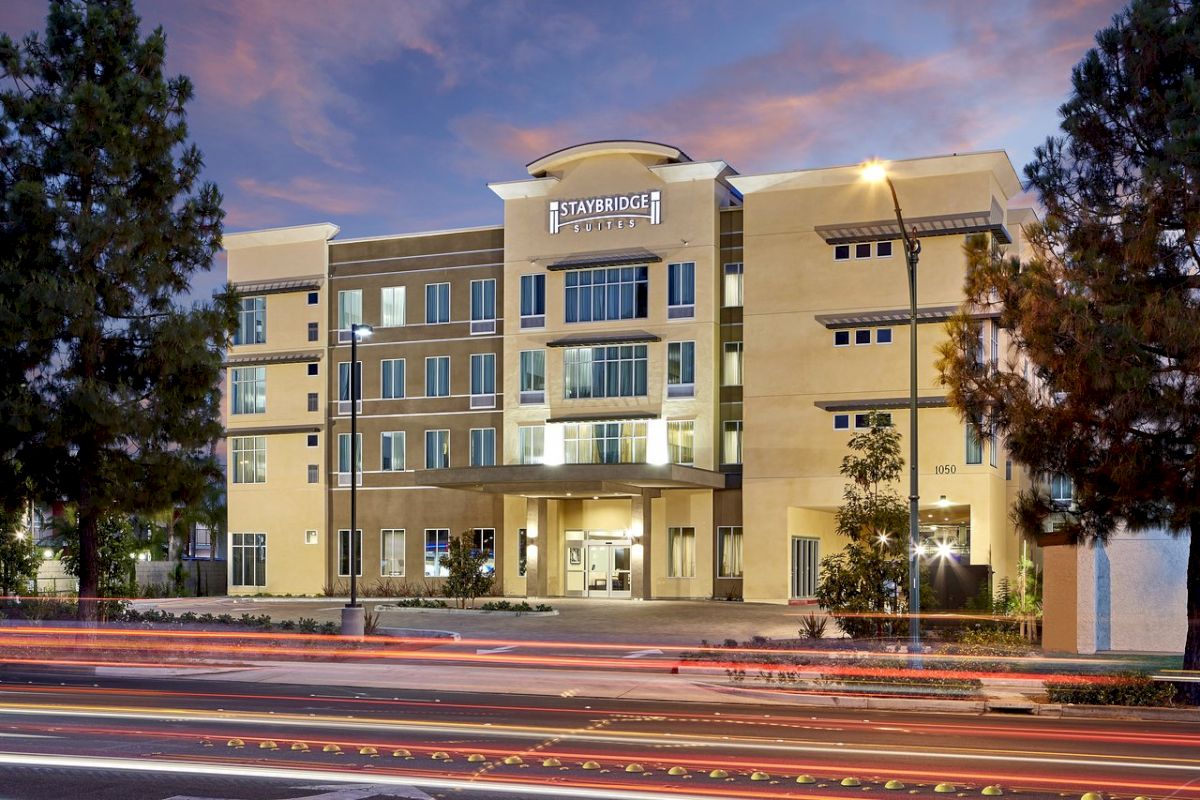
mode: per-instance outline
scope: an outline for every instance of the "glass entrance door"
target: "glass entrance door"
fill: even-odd
[[[604,543],[588,542],[586,549],[586,596],[593,597],[630,598],[631,594],[631,570],[630,545],[621,543]]]

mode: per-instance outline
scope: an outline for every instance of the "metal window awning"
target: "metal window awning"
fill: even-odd
[[[909,308],[856,312],[841,314],[821,314],[815,316],[816,321],[828,329],[844,329],[893,325],[909,323]],[[959,306],[940,306],[936,307],[917,308],[917,324],[926,324],[946,321],[959,311]],[[998,318],[1000,314],[999,308],[973,312],[970,316],[974,319]]]
[[[604,251],[577,255],[548,263],[545,268],[552,271],[618,266],[640,265],[661,262],[662,257],[643,248]]]
[[[227,358],[223,365],[227,367],[241,366],[268,365],[295,363],[307,363],[320,361],[322,357],[320,352],[287,352],[285,353],[272,353],[250,354],[243,356],[236,356]]]
[[[224,435],[228,438],[246,436],[269,435],[303,433],[320,433],[322,429],[319,425],[289,425],[236,428],[227,428]]]
[[[273,294],[304,291],[309,291],[321,288],[324,281],[323,276],[310,276],[283,280],[260,282],[241,282],[232,284],[235,291],[244,296]]]
[[[659,415],[654,412],[634,412],[618,412],[564,415],[548,418],[546,423],[578,423],[635,421],[657,419]]]
[[[661,337],[646,331],[633,330],[635,331],[619,331],[607,333],[595,333],[579,334],[548,341],[546,346],[553,347],[569,347],[656,342],[661,341]]]
[[[914,228],[918,237],[949,236],[988,232],[993,233],[999,241],[1008,244],[1013,241],[1004,224],[1005,213],[994,198],[990,209],[974,212],[905,218],[905,223],[911,232]],[[902,238],[895,217],[885,219],[859,223],[815,226],[814,230],[830,245],[895,240]]]
[[[814,401],[815,406],[825,411],[862,411],[907,409],[910,401],[910,397],[894,397],[890,398],[880,398],[845,400]],[[917,408],[934,408],[945,407],[949,406],[948,399],[944,396],[918,397]]]

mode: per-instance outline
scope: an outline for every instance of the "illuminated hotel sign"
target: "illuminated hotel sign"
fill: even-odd
[[[549,202],[549,232],[554,235],[564,230],[579,233],[607,230],[636,228],[640,220],[652,225],[661,224],[661,191],[655,190],[628,194],[601,196],[581,199],[555,200]]]

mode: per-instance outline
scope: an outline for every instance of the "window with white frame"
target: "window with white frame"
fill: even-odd
[[[399,286],[397,287],[385,287],[381,289],[381,302],[380,327],[397,327],[406,325],[406,287]]]
[[[742,526],[719,526],[718,530],[717,555],[718,566],[717,573],[719,578],[741,578],[743,574],[742,555]]]
[[[486,408],[495,406],[495,365],[496,357],[494,353],[484,353],[480,354],[472,354],[470,358],[470,388],[471,400],[470,404],[472,408]]]
[[[429,324],[450,323],[450,284],[447,282],[426,284],[425,288],[426,302],[426,309],[425,322]]]
[[[854,256],[856,260],[871,258],[872,248],[871,243],[866,242],[864,243],[858,243],[854,244]]]
[[[518,427],[518,456],[520,464],[542,464],[544,460],[544,439],[545,429],[544,425],[526,425]]]
[[[617,345],[601,347],[569,348],[564,349],[564,395],[566,399],[641,396],[647,396],[647,345]]]
[[[743,344],[740,340],[723,343],[723,366],[722,377],[724,386],[740,386],[743,382]]]
[[[669,342],[667,346],[667,397],[694,397],[695,367],[695,341],[683,341],[681,342]]]
[[[352,459],[351,434],[341,432],[338,436],[338,461],[339,485],[349,485]],[[357,484],[361,485],[362,462],[363,458],[362,447],[362,433],[356,433],[354,460],[356,466]]]
[[[526,350],[519,353],[519,403],[524,404],[545,404],[545,350]]]
[[[723,423],[723,443],[722,464],[742,464],[742,436],[743,424],[741,420],[728,420]]]
[[[999,337],[1000,325],[998,321],[993,320],[990,326],[991,336],[990,342],[991,356],[991,362],[998,365],[999,359]]]
[[[425,431],[425,469],[443,469],[449,467],[449,437],[450,433],[448,429],[434,429]]]
[[[470,287],[471,295],[471,317],[470,334],[483,334],[494,333],[496,329],[496,279],[479,279],[471,281]]]
[[[668,319],[695,317],[695,262],[668,263]]]
[[[266,483],[266,436],[250,436],[248,437],[233,437],[231,441],[232,479],[233,484]]]
[[[842,261],[849,260],[851,255],[851,247],[847,244],[834,245],[833,252],[835,261]]]
[[[444,577],[448,575],[448,569],[441,562],[442,557],[448,554],[450,533],[449,529],[425,529],[424,556],[424,577]]]
[[[732,262],[724,264],[722,302],[724,307],[740,307],[744,305],[743,270],[743,262]]]
[[[892,328],[878,328],[875,332],[875,340],[876,344],[891,344],[893,340],[892,332]]]
[[[381,550],[380,573],[381,577],[403,577],[405,573],[405,550],[406,538],[404,529],[381,529]]]
[[[307,305],[319,305],[319,292],[313,291],[307,293]]]
[[[993,425],[989,430],[988,435],[989,463],[991,467],[997,467],[998,463],[998,458],[997,435]]]
[[[870,329],[862,329],[854,331],[854,341],[855,345],[870,345],[872,341],[872,333]]]
[[[406,369],[405,359],[381,359],[381,398],[386,399],[400,399],[405,397]]]
[[[230,570],[231,586],[266,586],[266,547],[267,537],[266,533],[231,533],[230,558]]]
[[[974,356],[976,364],[982,365],[986,363],[985,331],[984,324],[981,322],[975,324],[974,338],[975,340],[975,349]]]
[[[266,367],[244,367],[231,369],[231,414],[258,414],[265,413],[266,377]]]
[[[472,532],[473,536],[473,548],[475,552],[484,556],[484,562],[480,567],[480,573],[488,575],[495,574],[496,544],[495,528],[474,528]]]
[[[835,414],[833,417],[833,426],[835,430],[848,430],[850,427],[850,414]]]
[[[695,420],[669,420],[667,424],[668,456],[670,463],[692,466],[694,463]]]
[[[247,297],[240,299],[238,319],[238,326],[234,333],[233,344],[238,345],[261,344],[266,342],[265,326],[266,304],[266,297]]]
[[[530,274],[520,276],[520,328],[534,328],[545,327],[545,274]]]
[[[1059,473],[1051,476],[1049,483],[1050,485],[1050,498],[1053,502],[1060,503],[1070,503],[1073,499],[1073,482],[1071,478],[1064,474]]]
[[[694,527],[668,527],[668,578],[694,578],[696,563],[696,536]]]
[[[982,464],[983,444],[975,425],[969,421],[965,426],[965,440],[966,444],[965,451],[965,464],[972,465]]]
[[[470,428],[470,466],[477,467],[486,467],[495,466],[495,428]]]
[[[307,483],[312,484],[319,483],[320,478],[319,465],[315,464],[307,464]]]
[[[356,530],[355,540],[353,544],[353,554],[350,533],[348,529],[338,530],[338,576],[349,577],[351,565],[353,563],[356,577],[362,577],[362,533],[361,529]]]
[[[435,356],[425,358],[425,397],[444,397],[450,395],[450,356]]]
[[[644,463],[646,459],[647,423],[642,421],[570,423],[564,425],[564,462],[570,464],[629,463]]]
[[[878,258],[890,258],[893,254],[893,241],[881,241],[876,243],[875,248],[875,256]]]
[[[854,415],[855,425],[855,429],[868,429],[872,427],[871,422],[872,411],[864,413],[858,413]],[[892,416],[890,412],[874,412],[874,414],[879,420],[882,425],[887,426],[892,425]]]
[[[569,271],[565,277],[565,321],[569,323],[579,322],[646,318],[648,314],[648,268],[644,266]]]
[[[386,471],[402,471],[406,469],[406,433],[402,431],[386,431],[381,433],[381,470]]]
[[[834,330],[834,347],[848,347],[851,343],[851,331],[847,330]]]
[[[350,407],[351,395],[353,390],[353,398],[357,403],[357,410],[361,413],[362,406],[361,402],[362,396],[362,361],[356,361],[354,367],[354,373],[352,377],[349,362],[339,362],[338,367],[338,414],[350,414]]]
[[[363,323],[362,312],[362,292],[359,288],[354,290],[344,290],[338,292],[338,330],[349,330],[351,326]]]

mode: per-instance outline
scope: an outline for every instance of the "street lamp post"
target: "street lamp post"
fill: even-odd
[[[894,211],[905,250],[910,302],[910,393],[909,400],[910,422],[910,454],[909,463],[910,483],[909,506],[909,591],[910,653],[920,653],[920,551],[918,470],[917,319],[917,267],[921,248],[920,241],[906,229],[895,187],[882,164],[873,161],[864,168],[863,175],[867,180],[886,183],[893,199]]]
[[[350,528],[349,532],[350,548],[350,601],[342,610],[342,635],[361,636],[365,634],[365,612],[357,600],[357,568],[360,558],[360,538],[357,534],[357,485],[359,478],[358,462],[359,452],[357,437],[357,427],[358,405],[360,392],[357,350],[359,339],[369,337],[374,330],[369,325],[352,323],[350,327],[351,337],[351,355],[349,371],[351,422],[350,445]]]

